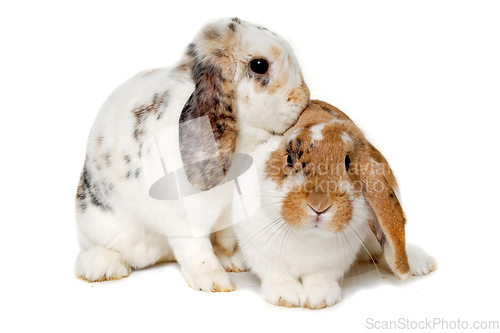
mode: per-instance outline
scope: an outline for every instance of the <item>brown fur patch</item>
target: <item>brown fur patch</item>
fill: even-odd
[[[291,308],[295,308],[299,306],[297,305],[292,303],[284,299],[280,298],[277,304],[279,306]]]
[[[393,176],[387,164],[386,168],[374,170],[370,165],[374,162],[368,161],[369,153],[368,151],[361,161],[360,174],[360,179],[365,185],[365,195],[374,209],[377,218],[375,222],[379,222],[375,229],[380,228],[385,237],[379,240],[384,251],[389,246],[393,246],[394,260],[394,265],[400,274],[405,274],[409,272],[409,267],[406,254],[405,239],[405,217],[401,206],[388,179]],[[391,242],[385,241],[387,237]]]
[[[215,285],[214,283],[212,290],[213,288],[213,292],[229,292],[237,290],[233,284],[232,287],[228,289],[229,288],[224,288],[218,285]]]
[[[293,89],[289,94],[287,100],[287,102],[291,102],[295,104],[301,104],[305,102],[303,101],[309,100],[310,96],[310,92],[307,86],[303,80],[301,87],[300,85],[300,88]]]
[[[216,40],[222,38],[222,34],[221,34],[216,26],[207,26],[207,27],[203,32],[203,38],[210,41],[212,40]]]
[[[161,118],[163,113],[163,109],[166,107],[166,103],[168,99],[169,93],[168,91],[161,94],[155,94],[152,99],[151,103],[147,105],[142,105],[132,110],[132,112],[136,119],[135,128],[133,132],[133,136],[137,141],[141,136],[145,135],[144,123],[147,118],[152,115],[156,115],[157,119]]]
[[[176,68],[177,71],[182,72],[186,72],[190,70],[190,68],[189,64],[184,62],[184,63],[179,64]]]
[[[309,309],[314,310],[324,309],[325,308],[329,306],[324,302],[319,303],[316,307],[312,308],[309,302],[306,302],[304,305],[304,307]]]
[[[272,46],[271,51],[271,53],[274,58],[275,59],[279,59],[283,58],[283,53],[278,47],[274,46]]]
[[[159,71],[160,71],[160,68],[156,68],[156,69],[149,70],[149,71],[143,74],[143,76],[149,76],[153,75]]]
[[[180,123],[206,116],[209,120],[212,128],[212,133],[201,133],[195,128],[191,126],[180,126],[180,144],[181,156],[185,167],[187,178],[193,186],[201,190],[208,190],[219,184],[224,177],[231,164],[239,130],[236,117],[235,88],[233,82],[233,63],[232,54],[229,50],[233,48],[233,38],[222,34],[216,26],[209,26],[204,33],[204,38],[199,42],[203,45],[192,45],[188,52],[192,60],[192,73],[195,84],[195,90],[181,112]],[[200,152],[210,152],[211,147],[203,146],[203,143],[210,144],[212,138],[201,138],[200,136],[212,135],[216,142],[219,158],[213,158],[198,162],[193,162]],[[202,145],[195,147],[192,143],[194,139]],[[209,52],[201,57],[199,52]],[[204,40],[211,38],[211,41]]]

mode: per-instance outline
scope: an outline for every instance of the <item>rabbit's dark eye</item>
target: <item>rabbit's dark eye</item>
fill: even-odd
[[[345,160],[345,164],[346,170],[348,170],[351,162],[349,157],[350,156],[346,155]]]
[[[254,73],[260,75],[266,74],[269,68],[269,64],[267,60],[258,58],[252,60],[249,65],[250,70]]]
[[[287,164],[289,167],[293,167],[294,165],[294,161],[295,163],[294,159],[290,153],[287,158]]]

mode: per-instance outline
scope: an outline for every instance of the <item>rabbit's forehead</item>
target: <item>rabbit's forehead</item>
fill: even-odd
[[[288,145],[297,140],[300,145],[304,144],[312,148],[319,148],[328,149],[334,147],[338,148],[340,147],[344,147],[348,149],[352,149],[354,145],[354,141],[351,134],[343,121],[333,120],[333,121],[307,125],[292,132],[288,139]]]
[[[228,20],[222,20],[205,26],[197,40],[199,47],[203,49],[207,53],[227,52],[228,53],[236,51],[234,56],[246,58],[256,56],[265,56],[275,59],[285,59],[294,63],[296,62],[292,49],[284,39],[267,29],[235,18]],[[239,59],[243,61],[249,59]]]

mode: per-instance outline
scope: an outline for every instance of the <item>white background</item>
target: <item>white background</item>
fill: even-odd
[[[364,331],[368,318],[379,321],[406,318],[414,321],[437,318],[449,321],[500,320],[497,301],[499,297],[498,268],[499,197],[498,116],[500,109],[500,3],[496,1],[290,1],[202,2],[182,1],[35,1],[2,3],[0,11],[1,50],[1,148],[0,303],[0,329],[5,332],[50,330],[56,332],[103,331],[174,332],[192,329],[217,332],[236,331],[331,332]],[[407,234],[409,241],[420,244],[437,258],[440,268],[432,274],[401,282],[381,271],[382,280],[373,266],[354,267],[353,275],[344,281],[344,300],[333,307],[319,311],[280,308],[267,304],[260,298],[258,280],[249,273],[231,275],[238,291],[216,294],[193,291],[185,283],[175,262],[135,272],[121,281],[90,284],[74,278],[72,269],[77,250],[73,212],[75,192],[85,154],[86,139],[99,106],[116,86],[142,69],[173,65],[202,24],[227,15],[263,25],[286,38],[296,52],[313,97],[322,99],[346,111],[387,158],[399,180],[408,221]]]

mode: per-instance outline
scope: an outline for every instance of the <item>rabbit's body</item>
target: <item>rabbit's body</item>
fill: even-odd
[[[340,280],[360,254],[365,254],[370,258],[378,260],[383,251],[389,268],[403,281],[411,274],[419,275],[428,273],[435,265],[434,260],[418,247],[406,247],[404,231],[405,218],[398,199],[396,181],[389,166],[383,157],[364,137],[361,132],[348,117],[339,110],[323,102],[311,101],[308,107],[300,116],[298,122],[282,136],[276,136],[256,149],[252,155],[259,171],[260,196],[262,205],[259,211],[234,227],[245,262],[261,279],[263,297],[271,303],[286,306],[302,306],[316,309],[332,305],[341,299]],[[235,220],[239,220],[243,213],[237,202],[236,193],[232,207]]]
[[[116,89],[104,104],[94,123],[89,138],[86,158],[82,180],[78,192],[77,213],[78,239],[81,248],[91,253],[97,253],[93,247],[98,246],[100,250],[98,255],[88,261],[101,261],[100,267],[105,271],[78,266],[77,272],[93,273],[82,277],[90,281],[109,278],[119,278],[129,274],[122,274],[131,268],[140,269],[162,261],[173,261],[175,257],[167,239],[168,235],[179,237],[191,237],[190,224],[185,222],[185,210],[178,200],[158,200],[149,196],[141,159],[149,159],[140,152],[147,150],[142,144],[152,143],[145,139],[168,128],[177,126],[181,110],[194,89],[194,85],[188,73],[179,71],[175,68],[165,68],[154,71],[151,75],[148,70],[135,76]],[[207,212],[207,219],[216,220],[223,208],[229,204],[230,195],[220,195],[205,206],[195,208]],[[119,261],[122,265],[115,263],[109,264],[108,260]],[[207,225],[207,235],[214,225]],[[82,252],[79,256],[85,258],[86,253]],[[87,179],[89,186],[84,185]],[[209,216],[212,211],[214,216]]]
[[[197,141],[191,138],[188,130],[170,142],[159,142],[171,148],[172,156],[163,156],[163,163],[155,152],[155,142],[166,129],[178,127],[180,122],[207,116],[213,129],[218,151],[227,169],[231,162],[231,154],[235,152],[249,153],[274,132],[281,133],[293,123],[308,102],[309,94],[296,60],[286,42],[267,30],[233,18],[205,26],[176,67],[145,71],[138,74],[116,89],[104,104],[97,117],[90,133],[85,164],[78,189],[76,204],[78,238],[81,250],[74,269],[79,277],[91,281],[117,279],[128,275],[132,269],[139,269],[163,261],[177,260],[189,285],[199,290],[227,291],[235,289],[214,253],[209,236],[216,225],[229,223],[229,208],[233,183],[211,188],[221,180],[221,173],[206,165],[201,169],[191,169],[189,153],[198,151],[205,156],[204,147],[196,147]],[[195,187],[205,190],[212,188],[210,199],[198,201],[196,207],[185,207],[181,200],[156,200],[148,193],[152,175],[144,166],[160,166],[170,159],[183,160],[190,181]],[[201,227],[202,237],[194,238],[190,223],[186,215],[188,209],[201,213],[206,221]],[[249,62],[256,57],[266,57],[271,65],[269,71],[262,75],[251,72]],[[233,250],[236,242],[224,238],[223,248]]]

